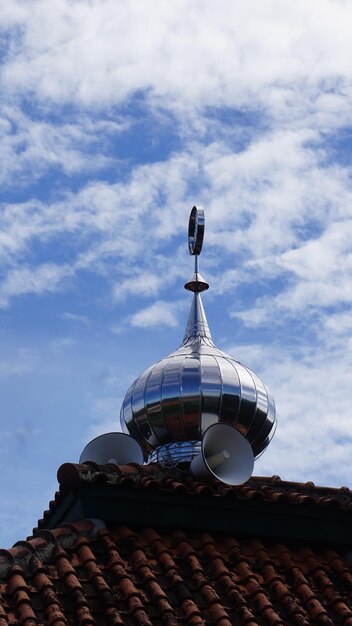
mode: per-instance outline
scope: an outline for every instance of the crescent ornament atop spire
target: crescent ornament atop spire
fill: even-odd
[[[195,264],[194,273],[190,280],[185,284],[185,288],[190,291],[197,293],[199,293],[208,289],[209,285],[200,274],[198,270],[198,257],[201,253],[203,242],[205,226],[205,217],[203,208],[194,206],[193,207],[190,214],[188,232],[188,244],[190,255],[195,256]]]
[[[190,216],[189,220],[188,237],[188,243],[190,255],[198,255],[201,253],[204,235],[205,223],[204,210],[200,207],[193,206]]]

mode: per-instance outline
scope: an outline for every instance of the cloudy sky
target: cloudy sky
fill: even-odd
[[[0,18],[1,67],[0,72],[0,343],[0,543],[4,548],[28,535],[56,490],[56,469],[66,461],[76,462],[85,444],[97,434],[118,428],[120,404],[129,385],[146,367],[175,349],[182,339],[191,297],[182,287],[194,269],[186,244],[188,217],[193,204],[203,205],[206,212],[206,234],[200,269],[211,286],[203,299],[215,343],[254,370],[272,390],[277,403],[279,426],[273,442],[255,467],[255,473],[333,486],[352,485],[351,343],[352,317],[352,183],[351,179],[352,95],[352,4],[341,0],[172,0],[51,0],[2,0]]]

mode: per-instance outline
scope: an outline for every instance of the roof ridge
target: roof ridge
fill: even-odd
[[[121,476],[129,476],[134,482],[138,482],[139,478],[148,476],[177,477],[185,476],[185,471],[179,468],[173,467],[167,467],[153,462],[146,465],[142,465],[137,463],[130,463],[126,465],[120,465],[112,463],[104,465],[99,465],[94,462],[86,462],[81,464],[68,462],[60,466],[57,473],[57,477],[61,488],[69,486],[70,490],[79,484],[83,480],[90,480],[92,476],[100,475],[103,483],[105,475],[111,483],[114,476],[118,482]],[[334,494],[341,496],[343,494],[352,501],[352,492],[350,488],[346,486],[337,487],[323,486],[317,485],[311,481],[303,482],[284,480],[277,475],[271,476],[253,476],[242,486],[260,486],[263,484],[268,488],[272,487],[279,490],[283,490],[288,488],[307,491],[311,493]],[[208,483],[210,479],[205,479],[201,480],[197,477],[193,477],[191,473],[187,473],[189,477],[197,479],[200,482],[204,482]],[[235,487],[229,487],[233,490],[239,490],[242,485]],[[211,482],[219,482],[210,476]]]
[[[296,481],[292,481],[284,479],[277,475],[267,476],[258,476],[252,475],[248,482],[254,481],[257,482],[266,482],[270,481],[272,483],[276,485],[280,484],[285,485],[296,485],[302,487],[306,487],[319,489],[339,491],[341,490],[350,492],[351,490],[349,487],[345,486],[338,487],[318,485],[311,481],[302,482]]]
[[[296,488],[298,492],[302,492],[317,495],[334,496],[339,500],[343,499],[345,503],[350,502],[352,503],[352,490],[346,486],[337,487],[317,485],[311,481],[303,482],[283,480],[278,476],[275,475],[271,477],[252,476],[246,484],[247,485],[256,485],[261,486],[263,482],[266,489],[274,489],[283,492],[288,489],[292,489]]]
[[[104,475],[118,479],[121,475],[137,479],[141,476],[155,475],[165,475],[166,468],[158,463],[151,463],[147,465],[143,465],[136,463],[131,463],[124,465],[120,465],[113,463],[108,463],[104,465],[98,465],[97,463],[89,461],[81,464],[69,462],[65,463],[58,468],[57,477],[60,487],[65,488],[68,484],[71,489],[79,484],[81,480],[89,480],[92,475],[100,474]],[[180,475],[180,470],[176,468],[167,468],[167,472],[173,475],[176,473]]]

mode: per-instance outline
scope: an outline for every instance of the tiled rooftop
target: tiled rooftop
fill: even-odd
[[[352,625],[352,567],[350,530],[352,518],[352,494],[348,488],[332,489],[282,481],[276,476],[269,478],[252,478],[243,486],[229,487],[213,479],[197,480],[187,472],[155,465],[103,466],[65,464],[58,471],[60,489],[31,538],[19,542],[10,550],[0,550],[0,626],[122,625],[151,626],[201,625],[216,626],[265,626]],[[323,526],[328,540],[291,539],[290,526],[305,526],[310,515],[317,534]],[[107,499],[107,518],[97,514],[81,515],[87,505],[95,513]],[[228,516],[227,531],[218,532],[213,521]],[[165,523],[147,523],[147,519],[158,519],[169,512],[170,505],[174,513]],[[330,528],[344,529],[348,541],[337,544],[340,539]],[[77,520],[55,528],[55,520],[61,516],[63,520],[72,516]],[[261,533],[266,517],[281,533],[270,529]],[[243,531],[239,532],[236,523],[244,515]],[[135,523],[127,519],[132,510],[137,511]],[[212,522],[204,511],[216,513]],[[179,506],[183,514],[176,518]],[[182,520],[189,514],[191,520]]]
[[[85,521],[50,531],[39,531],[37,538],[16,544],[15,548],[0,552],[0,626],[9,624],[31,626],[42,624],[61,626],[65,624],[90,625],[173,626],[186,624],[224,626],[238,625],[255,626],[352,625],[352,570],[337,549],[230,535],[223,536],[205,532],[160,531],[152,528],[134,529],[124,526],[95,529],[93,522]]]

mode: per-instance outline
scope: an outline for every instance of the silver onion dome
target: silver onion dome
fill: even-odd
[[[121,427],[139,442],[150,460],[190,461],[200,450],[202,436],[211,425],[221,422],[228,423],[243,434],[250,444],[255,458],[265,450],[275,431],[276,423],[274,399],[266,386],[251,370],[215,346],[211,335],[200,295],[208,286],[198,271],[198,256],[201,250],[204,231],[204,212],[195,206],[191,213],[189,232],[189,243],[190,253],[195,256],[195,273],[185,287],[194,294],[184,338],[180,347],[165,358],[150,367],[135,380],[127,392],[121,408]]]

